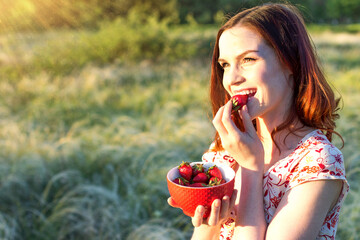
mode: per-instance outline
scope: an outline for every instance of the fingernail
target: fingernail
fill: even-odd
[[[214,203],[215,207],[219,207],[220,205],[220,200],[215,200],[215,205]]]
[[[202,214],[203,213],[203,209],[204,208],[200,207],[198,208],[197,209],[198,213]]]
[[[248,110],[247,106],[245,105],[243,105],[242,110],[243,111],[247,112]]]

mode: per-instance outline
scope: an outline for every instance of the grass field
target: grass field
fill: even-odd
[[[211,43],[217,32],[212,28],[179,28],[173,29],[154,24],[152,29],[139,29],[143,37],[127,39],[121,33],[120,22],[111,27],[105,27],[98,31],[55,31],[6,35],[0,36],[0,239],[126,239],[130,240],[143,239],[189,239],[192,229],[190,219],[166,204],[168,193],[165,179],[167,170],[183,161],[198,161],[210,143],[214,133],[211,121],[208,99],[208,86]],[[347,175],[351,189],[342,211],[337,239],[350,240],[360,239],[360,190],[357,184],[360,180],[360,110],[358,105],[360,101],[360,32],[322,31],[313,26],[312,36],[329,79],[343,99],[343,105],[337,129],[345,140],[344,152]],[[123,50],[120,43],[132,50]],[[340,146],[340,139],[335,139],[336,145]],[[148,52],[142,59],[141,51]]]

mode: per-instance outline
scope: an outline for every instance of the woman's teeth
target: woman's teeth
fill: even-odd
[[[250,97],[250,96],[254,96],[256,92],[256,90],[243,90],[245,91],[237,92],[236,95],[246,95]]]

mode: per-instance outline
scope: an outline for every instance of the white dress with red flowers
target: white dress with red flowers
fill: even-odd
[[[285,158],[280,160],[271,167],[264,175],[263,187],[264,199],[264,207],[266,222],[268,223],[272,220],[281,199],[287,191],[305,182],[325,179],[329,180],[334,179],[341,179],[343,182],[343,188],[337,202],[333,208],[327,215],[316,239],[335,239],[336,230],[339,218],[340,209],[345,198],[349,190],[349,186],[345,176],[345,171],[342,153],[336,147],[330,143],[324,134],[319,130],[315,130],[304,137],[293,152]],[[210,150],[203,155],[202,160],[205,162],[214,162],[228,165],[234,168],[236,161],[224,151],[220,152],[211,151],[211,146]],[[220,240],[228,240],[232,239],[235,224],[233,215],[222,225],[220,236]]]

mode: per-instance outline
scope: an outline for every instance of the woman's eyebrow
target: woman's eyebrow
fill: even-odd
[[[254,52],[259,52],[259,50],[247,50],[242,53],[236,56],[236,59],[240,59],[249,53]],[[223,58],[219,57],[218,60],[219,64],[221,62],[225,62],[227,61]]]

